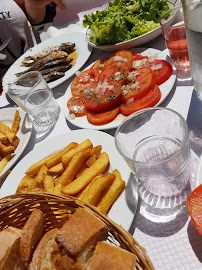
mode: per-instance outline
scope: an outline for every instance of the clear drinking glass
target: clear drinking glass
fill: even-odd
[[[162,31],[166,46],[168,48],[171,58],[174,62],[177,69],[180,70],[185,70],[185,71],[190,69],[190,65],[188,53],[186,36],[182,7],[181,5],[170,9],[170,10],[163,14],[163,15],[160,19],[160,23]]]
[[[7,93],[10,98],[26,112],[30,115],[34,122],[38,126],[50,126],[56,122],[59,116],[61,109],[57,102],[53,97],[52,90],[48,86],[44,80],[40,72],[36,71],[32,71],[26,73],[18,78],[14,83],[10,85]]]
[[[149,108],[141,110],[127,117],[116,130],[115,137],[115,143],[118,151],[123,157],[137,178],[139,187],[139,194],[143,201],[155,207],[164,208],[164,204],[158,205],[156,202],[156,198],[159,202],[163,198],[173,198],[181,194],[188,184],[189,178],[190,149],[188,129],[186,122],[180,114],[170,109],[158,107],[159,108]]]
[[[184,17],[186,32],[188,48],[191,70],[192,78],[194,87],[199,98],[202,99],[202,78],[201,74],[202,70],[202,25],[201,21],[202,15],[202,1],[198,1],[186,0],[182,1],[183,7]]]

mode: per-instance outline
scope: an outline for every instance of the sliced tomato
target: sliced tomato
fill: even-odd
[[[96,70],[95,69],[99,71],[99,72],[103,70],[105,63],[107,60],[105,57],[104,59],[100,59],[95,62],[91,68],[92,70]]]
[[[128,74],[128,80],[130,80],[130,82],[122,87],[122,100],[125,104],[127,101],[127,100],[132,98],[137,99],[141,98],[147,93],[151,90],[153,89],[156,84],[156,78],[154,74],[150,68],[140,68]]]
[[[149,58],[148,56],[144,56],[138,53],[136,53],[133,55],[133,59],[132,68],[133,70],[138,68],[147,67],[146,65],[145,67],[145,62],[146,64]]]
[[[67,105],[68,109],[78,117],[86,115],[86,110],[84,102],[84,99],[80,97],[72,97],[68,100]]]
[[[99,75],[98,71],[92,70],[90,69],[82,71],[79,75],[76,76],[72,82],[71,87],[71,92],[73,96],[83,96],[84,94],[84,90],[90,87],[91,83],[95,81],[97,81]]]
[[[144,56],[138,53],[134,53],[136,54],[133,54],[133,61],[137,60],[148,59],[148,56]]]
[[[114,55],[107,60],[106,61],[104,65],[105,68],[107,66],[114,62],[124,62],[128,64],[129,68],[133,67],[132,66],[133,60],[133,55],[130,51],[124,50],[120,50],[122,51],[119,51]]]
[[[87,118],[90,123],[94,125],[103,125],[109,123],[115,119],[119,112],[119,106],[117,106],[110,109],[106,110],[102,112],[93,112],[87,111]]]
[[[169,79],[173,72],[173,70],[172,65],[168,62],[164,60],[158,59],[155,60],[151,62],[148,62],[148,66],[151,68],[154,73],[156,77],[156,84],[159,85],[160,85]]]
[[[201,236],[202,234],[202,184],[196,188],[196,189],[192,191],[192,193],[188,196],[186,204],[188,212],[194,225],[200,234]]]
[[[114,62],[110,64],[103,69],[99,76],[99,82],[104,83],[102,82],[108,81],[112,81],[116,80],[117,81],[121,84],[123,85],[124,84],[127,82],[127,76],[129,72],[129,68],[127,64],[124,62]]]
[[[126,116],[127,116],[135,112],[148,107],[152,107],[156,105],[159,101],[161,98],[161,92],[158,86],[156,85],[152,90],[143,97],[137,100],[130,103],[131,104],[126,104],[122,103],[120,107],[121,113]]]
[[[110,107],[111,107],[118,102],[119,102],[121,94],[121,85],[117,82],[119,81],[109,81],[107,82],[103,82],[103,84],[97,84],[97,88],[93,91],[89,91],[89,92],[85,97],[85,104],[86,108],[97,112],[97,111],[101,111],[109,108]]]

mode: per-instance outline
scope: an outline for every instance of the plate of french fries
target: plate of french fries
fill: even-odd
[[[131,175],[130,169],[116,149],[114,141],[114,137],[104,132],[95,130],[82,129],[69,132],[55,137],[45,142],[27,154],[16,166],[12,171],[2,186],[1,191],[1,198],[16,193],[46,193],[72,196],[96,207],[107,214],[118,224],[121,224],[125,229],[129,229],[135,213],[129,209],[126,196],[126,189],[127,183]]]
[[[28,143],[31,135],[32,125],[31,121],[21,109],[11,108],[0,109],[0,180],[18,159],[24,150]]]

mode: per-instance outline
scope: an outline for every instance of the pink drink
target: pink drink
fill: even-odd
[[[170,55],[172,59],[175,63],[177,69],[182,70],[186,70],[190,69],[190,65],[188,53],[186,36],[185,31],[185,27],[183,23],[181,23],[174,26],[166,30],[168,31],[166,36],[165,37],[165,42],[168,49],[169,49]]]

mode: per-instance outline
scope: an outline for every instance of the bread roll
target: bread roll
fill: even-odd
[[[99,242],[96,246],[94,253],[91,259],[89,270],[131,270],[135,269],[136,257],[135,255],[121,248],[114,246],[111,245],[105,242]]]
[[[107,225],[89,211],[81,208],[76,210],[76,211],[65,224],[64,224],[56,238],[57,242],[66,250],[68,255],[76,261],[80,261],[84,266],[87,264],[89,259],[91,255],[91,252],[95,247],[98,241],[106,240],[108,232]]]
[[[21,259],[20,252],[20,241],[22,233],[22,230],[12,227],[8,227],[8,228],[1,231],[0,232],[0,244],[1,242],[0,249],[0,270],[22,270],[26,269]]]
[[[35,210],[34,210],[25,224],[25,225],[22,232],[22,236],[20,242],[20,251],[22,259],[25,263],[26,264],[28,265],[33,249],[38,242],[39,242],[42,237],[44,233],[44,216],[41,210],[37,209]]]
[[[57,249],[57,244],[55,240],[55,238],[59,231],[58,229],[53,229],[45,233],[34,252],[32,259],[32,260],[29,266],[29,270],[57,270],[57,267],[55,266],[53,256],[55,249]]]

